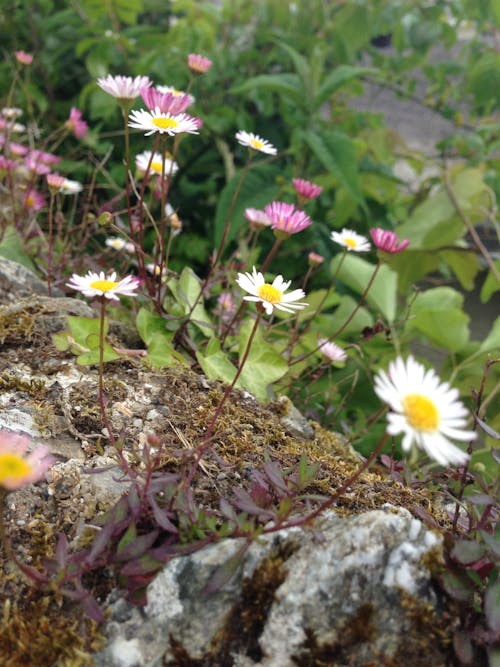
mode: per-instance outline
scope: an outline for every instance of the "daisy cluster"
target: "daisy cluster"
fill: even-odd
[[[58,174],[56,170],[62,158],[50,151],[32,148],[32,129],[23,122],[23,110],[18,108],[5,107],[0,110],[0,178],[1,220],[3,227],[18,218],[36,219],[37,214],[48,206],[47,196],[49,189],[65,195],[77,194],[83,189],[81,184]],[[71,135],[80,140],[85,138],[88,132],[88,124],[83,120],[81,111],[73,106],[67,120],[59,130],[59,134]],[[24,58],[23,52],[19,52],[20,58]]]

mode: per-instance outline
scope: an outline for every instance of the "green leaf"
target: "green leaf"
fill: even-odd
[[[302,86],[302,91],[297,90],[299,93],[306,92],[306,100],[302,100],[303,104],[312,101],[316,95],[315,91],[312,90],[313,80],[311,74],[311,69],[308,60],[295,49],[291,46],[277,39],[278,46],[284,50],[289,55],[293,62],[295,69],[299,76]]]
[[[490,298],[492,294],[500,290],[500,282],[494,272],[490,269],[488,273],[485,281],[482,287],[480,294],[480,299],[482,303],[486,303]],[[494,263],[498,274],[500,274],[500,259],[497,259]]]
[[[319,89],[315,102],[315,109],[327,101],[329,97],[346,83],[361,76],[372,75],[378,70],[372,68],[358,67],[347,65],[340,65],[333,70],[325,79]]]
[[[465,234],[466,228],[458,216],[444,188],[441,189],[416,207],[406,222],[400,225],[394,230],[400,238],[407,238],[410,242],[412,250],[427,249],[437,249],[454,242]],[[483,178],[483,171],[479,169],[466,168],[452,175],[452,187],[460,207],[468,217],[479,216],[479,212],[475,211],[475,205],[479,195],[485,192],[486,187]]]
[[[498,633],[500,632],[500,578],[495,581],[490,582],[485,594],[484,601],[484,607],[486,619],[489,627],[493,632]]]
[[[285,375],[288,369],[288,364],[274,348],[271,344],[265,341],[261,330],[259,328],[253,340],[249,355],[239,378],[240,384],[253,394],[260,400],[265,401],[267,397],[267,387]],[[245,321],[240,330],[239,360],[242,360],[253,325],[253,321]]]
[[[35,272],[35,267],[29,256],[27,254],[24,249],[22,240],[13,226],[7,226],[5,230],[4,235],[0,243],[0,256],[22,265],[34,272]]]
[[[344,295],[340,304],[333,315],[318,318],[318,322],[325,322],[325,326],[321,326],[321,330],[325,335],[329,335],[341,328],[351,315],[353,311],[357,308],[358,302],[350,296]],[[365,307],[358,308],[354,316],[342,332],[342,338],[351,334],[358,333],[365,328],[373,325],[373,317]]]
[[[210,379],[218,379],[230,384],[235,375],[236,371],[228,356],[220,348],[220,343],[217,339],[212,338],[203,352],[199,350],[196,353],[197,359],[206,376]]]
[[[474,288],[474,280],[481,267],[477,254],[472,251],[466,251],[457,248],[456,250],[449,249],[443,250],[439,252],[439,257],[447,263],[452,269],[463,288],[470,291]]]
[[[152,333],[149,339],[147,356],[144,359],[154,368],[168,368],[179,364],[188,365],[188,363],[180,353],[176,351],[166,333]]]
[[[305,130],[303,134],[303,138],[319,161],[339,180],[356,202],[364,206],[364,200],[359,181],[357,160],[355,144],[353,140],[343,133],[335,131],[325,131],[319,134],[311,130]]]
[[[272,201],[275,195],[277,187],[275,183],[279,173],[276,167],[261,164],[257,164],[249,170],[241,187],[232,213],[227,241],[228,243],[237,236],[243,226],[248,224],[244,216],[245,208],[250,207],[260,209]],[[234,177],[228,182],[222,191],[218,201],[215,218],[214,233],[214,244],[217,248],[221,240],[228,213],[230,209],[232,200],[241,178],[241,171],[238,171]]]
[[[403,252],[386,257],[386,262],[390,268],[397,272],[398,276],[398,284],[400,293],[406,294],[410,286],[426,275],[436,270],[439,265],[439,256],[437,252],[424,250],[414,250],[410,247]]]
[[[290,98],[293,102],[302,106],[304,105],[304,93],[301,89],[300,79],[297,75],[290,73],[282,73],[278,74],[260,75],[248,79],[242,84],[231,88],[230,93],[239,94],[253,91],[257,89],[261,89],[271,91]]]
[[[137,314],[136,324],[139,335],[146,345],[148,345],[155,334],[165,334],[166,329],[165,325],[166,323],[165,319],[158,314],[151,312],[142,307]]]
[[[452,352],[457,352],[465,347],[469,340],[469,316],[462,311],[463,296],[454,289],[447,287],[439,287],[420,294],[413,305],[410,319],[407,324],[408,329],[416,329],[427,337],[431,342]]]
[[[366,302],[376,311],[384,316],[388,322],[393,322],[396,314],[397,298],[397,274],[384,264],[380,268],[366,296]],[[339,254],[332,261],[331,270],[334,274],[341,261],[342,265],[338,273],[338,278],[346,285],[359,294],[364,292],[375,270],[374,265],[359,257],[349,253],[342,261],[343,254]]]
[[[495,320],[487,336],[482,343],[478,351],[482,353],[482,352],[491,353],[495,350],[500,348],[500,316],[495,319]]]
[[[194,303],[198,301],[191,314],[191,320],[205,335],[210,336],[213,330],[211,325],[210,318],[203,305],[203,298],[200,293],[202,283],[199,277],[195,274],[191,268],[186,266],[182,271],[179,279],[173,279],[169,281],[168,285],[177,302],[184,308],[184,314],[187,315],[190,311]]]
[[[101,323],[99,318],[89,318],[72,316],[68,316],[67,320],[69,331],[62,332],[54,335],[52,339],[57,349],[63,350],[70,349],[73,354],[77,355],[77,363],[81,365],[91,365],[99,363],[99,351],[100,329]],[[105,341],[103,346],[104,350],[103,358],[104,362],[112,361],[121,358],[119,354]],[[104,337],[107,333],[109,324],[107,318],[105,318],[104,325]]]

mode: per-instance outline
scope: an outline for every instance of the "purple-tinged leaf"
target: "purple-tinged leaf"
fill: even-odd
[[[16,560],[15,563],[16,565],[21,571],[24,574],[30,579],[40,585],[45,585],[49,583],[49,578],[45,576],[41,573],[35,568],[26,565],[18,560]]]
[[[466,633],[461,631],[457,631],[453,638],[453,646],[456,654],[460,661],[464,665],[472,665],[474,655],[472,645],[470,638]]]
[[[274,512],[260,507],[255,503],[246,490],[237,488],[233,490],[235,496],[234,505],[242,511],[255,516],[271,519],[275,516]]]
[[[152,494],[148,496],[148,501],[153,511],[154,517],[159,526],[168,532],[175,534],[178,534],[179,531],[169,519],[167,510],[160,508]]]
[[[271,482],[275,487],[277,489],[286,494],[289,492],[288,488],[282,476],[281,471],[278,465],[272,462],[266,462],[263,466],[265,472]]]
[[[60,533],[58,539],[57,545],[55,551],[55,558],[61,569],[64,569],[67,561],[68,555],[68,543],[66,535],[64,533]]]
[[[414,505],[412,509],[414,515],[417,516],[430,526],[435,527],[433,528],[439,529],[439,525],[435,518],[428,513],[419,505]]]
[[[116,560],[121,561],[126,561],[138,558],[144,554],[153,544],[157,538],[160,532],[159,530],[154,530],[149,533],[136,537],[134,540],[128,543],[118,550],[116,556]]]
[[[500,433],[499,433],[482,420],[475,414],[474,415],[475,420],[482,430],[486,433],[491,437],[497,440],[500,440]]]
[[[92,621],[93,620],[98,623],[102,623],[107,619],[101,608],[95,599],[90,595],[89,595],[81,601],[82,608],[89,617]]]
[[[240,547],[233,556],[228,559],[221,565],[216,568],[209,581],[205,587],[202,593],[209,595],[217,592],[227,583],[232,579],[241,565],[243,557],[251,542],[248,541]]]
[[[500,579],[497,578],[494,582],[490,583],[486,591],[484,599],[484,609],[487,622],[489,627],[493,632],[498,633],[500,632]]]
[[[115,525],[110,519],[110,522],[103,526],[93,541],[91,549],[86,560],[87,564],[92,564],[96,557],[102,554],[105,549],[109,547],[110,541],[115,529]]]
[[[500,464],[500,449],[494,448],[490,450],[490,452],[494,460],[499,464]]]
[[[494,506],[498,504],[498,501],[493,498],[487,494],[477,494],[475,495],[467,496],[467,501],[475,505],[482,505],[487,506],[489,505]]]
[[[464,576],[459,576],[449,571],[444,573],[441,579],[442,584],[447,593],[452,597],[457,600],[465,602],[472,602],[474,595],[474,588],[471,582]]]
[[[127,563],[120,571],[121,574],[128,577],[132,576],[145,576],[159,571],[164,565],[164,563],[151,557],[149,554],[145,554],[138,559]]]
[[[471,564],[481,559],[484,554],[484,546],[476,542],[465,539],[461,539],[456,541],[449,555],[457,562],[463,565]]]
[[[489,533],[486,531],[480,531],[481,536],[485,543],[491,550],[496,556],[500,557],[500,525],[499,523],[494,534]]]
[[[231,521],[235,521],[235,511],[233,507],[225,497],[221,497],[219,502],[219,506],[221,514],[225,517]]]

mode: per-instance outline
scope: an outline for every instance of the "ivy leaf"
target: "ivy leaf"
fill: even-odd
[[[469,316],[462,311],[463,301],[463,296],[457,291],[449,287],[438,287],[419,294],[412,308],[412,317],[407,324],[407,330],[415,329],[426,336],[430,341],[439,347],[445,348],[453,352],[457,352],[465,347],[469,340]]]
[[[191,320],[205,335],[210,336],[213,330],[209,316],[203,304],[203,298],[200,293],[202,283],[200,278],[194,272],[190,267],[186,266],[182,271],[179,279],[173,279],[169,281],[168,285],[177,302],[184,308],[184,314],[188,314],[196,301],[198,301],[191,314]]]
[[[385,317],[388,322],[393,322],[396,314],[397,298],[397,274],[385,264],[380,267],[377,275],[366,296],[366,302]],[[358,294],[362,294],[366,288],[375,269],[374,265],[360,257],[348,254],[343,261],[338,274],[339,279]],[[344,255],[340,254],[332,260],[331,269],[334,274]]]
[[[260,400],[265,401],[267,396],[267,387],[285,375],[288,369],[288,364],[274,348],[271,344],[265,341],[261,330],[259,329],[254,337],[248,357],[240,376],[240,384],[253,394]],[[243,356],[254,322],[246,321],[240,329],[240,340],[239,351],[240,361]]]

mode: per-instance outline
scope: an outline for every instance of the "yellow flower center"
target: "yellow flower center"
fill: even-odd
[[[349,238],[345,238],[344,241],[345,245],[350,248],[354,250],[357,246],[357,242],[353,239]]]
[[[106,280],[97,280],[92,282],[89,286],[93,289],[98,290],[102,292],[107,292],[112,290],[116,288],[119,283],[114,281]]]
[[[249,144],[250,142],[251,146],[257,150],[261,150],[262,149],[264,145],[263,142],[253,138],[251,138]]]
[[[439,412],[434,402],[426,396],[418,394],[407,394],[402,402],[406,417],[411,426],[421,431],[431,432],[436,431],[439,425]]]
[[[279,303],[281,302],[283,293],[278,289],[267,283],[258,288],[258,296],[262,299],[272,304]]]
[[[28,463],[21,457],[13,453],[0,453],[0,485],[7,480],[21,480],[29,474],[32,470]]]
[[[152,123],[160,129],[168,130],[169,129],[178,128],[179,122],[173,118],[162,117],[152,118]]]
[[[151,164],[151,170],[157,173],[161,174],[162,170],[162,163],[159,161],[153,161]]]

